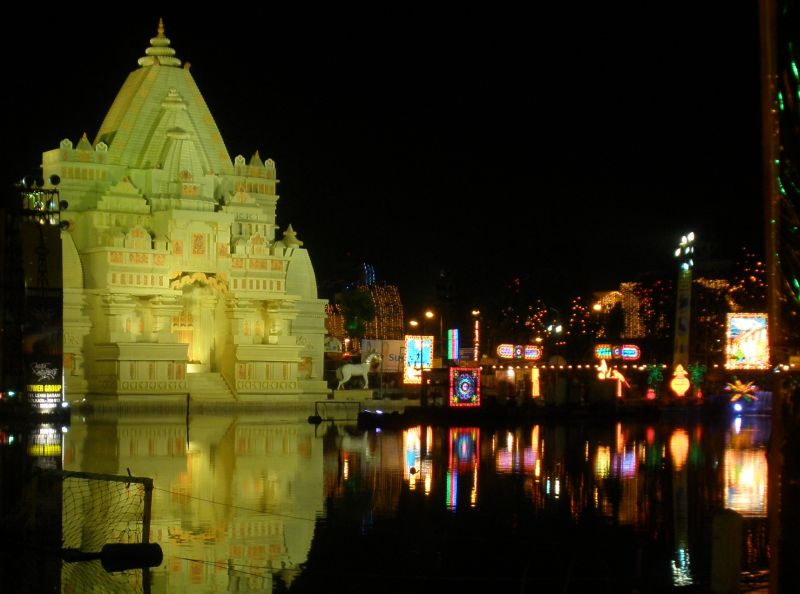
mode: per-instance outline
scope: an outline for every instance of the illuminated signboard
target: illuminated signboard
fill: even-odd
[[[450,360],[455,360],[459,358],[459,333],[458,329],[449,329],[447,332],[448,336],[447,341],[447,358]]]
[[[502,344],[498,346],[496,351],[498,356],[505,359],[516,359],[537,360],[541,358],[543,353],[543,349],[541,346],[533,345],[524,345]]]
[[[602,360],[607,359],[620,359],[628,361],[638,360],[641,356],[641,349],[636,345],[631,344],[615,345],[602,343],[595,346],[594,350],[595,358]]]
[[[752,313],[728,313],[727,318],[726,347],[726,369],[767,369],[769,365],[768,324],[768,314]]]
[[[432,368],[433,336],[405,335],[405,342],[404,384],[421,384],[422,369],[428,370]]]
[[[62,401],[62,371],[60,358],[44,356],[37,356],[28,359],[28,382],[26,386],[27,399],[33,406],[41,411],[47,411],[59,406]]]
[[[459,407],[480,406],[480,368],[470,368],[454,367],[450,369],[450,394],[449,405],[453,407]]]

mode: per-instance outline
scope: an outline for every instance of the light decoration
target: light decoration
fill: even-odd
[[[382,285],[373,283],[361,286],[361,288],[369,292],[372,297],[375,308],[375,318],[365,324],[365,337],[377,339],[399,339],[403,334],[403,323],[404,313],[398,287],[393,285]],[[371,275],[374,277],[374,270]]]
[[[678,364],[675,369],[672,380],[670,382],[670,387],[676,395],[680,398],[684,397],[690,386],[690,381],[688,378],[688,373],[681,364]]]
[[[449,405],[452,407],[475,407],[480,406],[480,368],[451,367],[449,372],[450,374],[450,392]]]
[[[404,384],[421,384],[422,378],[422,370],[428,370],[432,368],[433,352],[433,336],[405,335],[405,342]]]
[[[729,369],[769,369],[768,319],[768,315],[763,313],[728,313],[727,318],[726,347],[726,360],[725,367]]]
[[[682,236],[679,245],[674,254],[680,262],[680,269],[678,278],[677,297],[674,330],[674,341],[673,360],[674,364],[683,364],[688,365],[690,338],[691,304],[692,288],[692,275],[695,234],[691,232]]]
[[[622,384],[629,388],[630,386],[623,374],[616,368],[609,368],[604,358],[597,367],[598,373],[597,377],[601,380],[614,380],[617,382],[616,387],[616,396],[621,399],[622,396]]]
[[[543,347],[536,345],[516,345],[504,343],[499,345],[496,350],[498,357],[505,359],[514,359],[537,360],[541,359],[543,352]]]
[[[540,385],[540,373],[538,367],[531,368],[531,394],[532,398],[537,398],[541,396]]]
[[[725,390],[732,393],[730,401],[735,402],[742,398],[747,402],[750,403],[758,399],[756,395],[758,388],[752,381],[745,384],[736,378],[734,378],[734,381],[726,384]]]
[[[448,360],[455,360],[459,359],[459,333],[458,329],[447,329],[447,356]]]
[[[602,360],[608,359],[612,359],[612,345],[608,344],[599,344],[595,346],[594,351],[595,358]]]
[[[478,310],[472,310],[472,314],[474,318],[473,325],[473,360],[477,362],[480,357],[480,317],[479,319],[480,311]]]
[[[641,350],[638,346],[633,344],[613,345],[605,343],[599,343],[594,348],[594,355],[596,359],[621,359],[627,361],[634,361],[639,359],[641,355]]]
[[[622,306],[624,314],[624,336],[628,338],[642,338],[646,336],[647,332],[641,312],[642,308],[642,302],[639,296],[641,289],[640,283],[632,282],[620,283],[620,292],[622,295]]]

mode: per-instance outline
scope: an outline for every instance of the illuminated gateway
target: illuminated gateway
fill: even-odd
[[[267,401],[324,392],[323,372],[324,300],[318,300],[313,266],[290,224],[276,240],[276,171],[274,162],[255,155],[248,162],[240,155],[232,161],[217,127],[189,71],[176,56],[160,22],[158,32],[117,95],[93,143],[84,135],[75,146],[69,139],[43,155],[43,176],[60,175],[61,198],[68,201],[69,231],[62,233],[64,273],[64,370],[68,400],[84,395],[134,400],[169,394],[211,399]]]

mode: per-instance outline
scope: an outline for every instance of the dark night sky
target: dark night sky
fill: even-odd
[[[719,248],[715,255],[734,257],[742,243],[760,247],[762,231],[757,3],[676,1],[585,9],[573,3],[544,11],[534,4],[524,12],[499,9],[433,13],[426,7],[311,10],[299,15],[269,7],[256,14],[236,3],[238,14],[190,16],[174,11],[139,10],[122,18],[98,12],[22,15],[3,37],[6,77],[3,174],[7,187],[39,164],[42,150],[55,148],[63,136],[76,141],[85,130],[92,139],[128,72],[135,68],[161,15],[178,58],[192,63],[192,73],[215,118],[231,155],[259,153],[278,162],[279,188],[278,224],[292,223],[311,253],[322,289],[364,260],[375,265],[379,279],[398,283],[409,311],[428,301],[440,270],[456,277],[459,306],[502,291],[508,280],[521,274],[545,297],[561,302],[578,293],[611,288],[648,270],[664,267],[681,233],[691,229]]]

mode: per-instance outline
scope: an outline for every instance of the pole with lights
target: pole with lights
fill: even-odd
[[[691,232],[682,236],[679,246],[674,250],[674,255],[679,261],[679,272],[677,292],[676,311],[674,335],[673,366],[681,365],[685,368],[689,366],[690,326],[692,281],[695,234]]]
[[[474,308],[471,313],[473,320],[473,360],[477,363],[480,359],[480,310]]]

